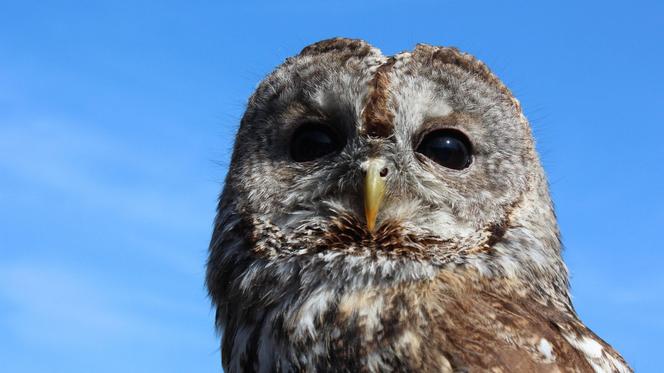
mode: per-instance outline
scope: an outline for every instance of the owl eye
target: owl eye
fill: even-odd
[[[328,128],[322,125],[316,124],[305,124],[296,130],[291,140],[290,149],[292,159],[298,162],[304,162],[311,161],[340,150],[343,145],[336,134]]]
[[[426,135],[417,148],[417,152],[429,158],[435,162],[445,167],[457,170],[461,170],[469,166],[472,162],[471,153],[471,147],[468,138],[459,131],[448,129],[433,131]]]

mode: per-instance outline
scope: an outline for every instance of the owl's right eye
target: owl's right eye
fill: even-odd
[[[335,133],[325,126],[317,124],[305,124],[296,130],[291,140],[290,149],[292,159],[297,162],[305,162],[314,160],[337,151],[341,149],[343,144]]]

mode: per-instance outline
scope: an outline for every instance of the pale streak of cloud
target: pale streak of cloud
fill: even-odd
[[[49,188],[65,194],[75,196],[77,201],[86,206],[99,209],[144,223],[154,224],[170,229],[195,231],[209,228],[214,199],[207,210],[194,205],[196,195],[205,196],[214,194],[217,186],[212,183],[192,181],[188,184],[180,179],[193,176],[188,169],[199,165],[191,163],[197,161],[187,154],[178,154],[178,150],[156,149],[146,150],[133,147],[85,128],[62,124],[55,121],[39,121],[20,125],[0,123],[0,169],[5,174],[4,178],[15,177],[30,185],[37,185],[41,188]],[[179,189],[184,184],[191,190]],[[113,175],[119,172],[120,176]]]

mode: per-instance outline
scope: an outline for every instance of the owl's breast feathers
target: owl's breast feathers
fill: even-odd
[[[267,248],[281,246],[277,241],[287,239],[274,233],[261,244],[251,241],[252,233],[246,231],[248,224],[239,224],[225,233],[226,249],[212,260],[209,282],[218,303],[217,321],[223,330],[222,356],[226,371],[475,371],[520,372],[544,371],[559,372],[629,372],[627,364],[612,348],[581,323],[569,306],[547,301],[528,284],[504,277],[488,277],[469,267],[449,265],[437,268],[411,269],[412,280],[388,272],[418,262],[417,258],[396,259],[384,258],[381,252],[332,253],[321,250],[293,252],[274,257]]]

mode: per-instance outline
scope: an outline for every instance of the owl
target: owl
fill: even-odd
[[[232,158],[221,197],[210,246],[206,282],[216,313],[216,324],[222,334],[221,359],[225,372],[631,372],[623,358],[579,320],[570,299],[568,273],[562,260],[559,232],[547,185],[528,122],[510,90],[479,60],[454,48],[419,44],[414,50],[387,57],[363,40],[336,38],[309,45],[267,75],[250,98],[236,137]]]

